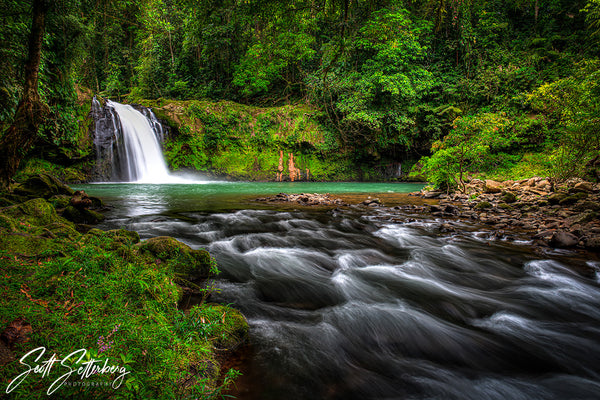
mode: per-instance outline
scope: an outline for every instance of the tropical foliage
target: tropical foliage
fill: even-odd
[[[255,106],[307,104],[317,110],[318,120],[333,134],[338,150],[353,164],[365,170],[427,156],[425,171],[437,171],[447,177],[431,177],[437,184],[459,182],[461,171],[488,173],[495,168],[511,169],[527,154],[549,154],[560,170],[556,175],[582,174],[584,169],[572,166],[582,153],[576,148],[594,135],[596,94],[593,80],[599,45],[600,4],[598,0],[451,0],[354,2],[347,0],[312,1],[215,0],[63,0],[50,3],[40,74],[40,96],[52,111],[38,133],[45,148],[64,158],[78,157],[75,144],[81,142],[81,129],[72,121],[80,112],[76,103],[75,86],[129,101],[163,98],[186,100],[228,100]],[[0,128],[10,126],[21,92],[33,1],[4,1],[0,40]],[[493,156],[494,162],[471,163],[468,152],[456,148],[453,138],[502,136],[507,128],[512,132],[509,146],[492,145],[484,152]],[[184,162],[190,165],[206,165],[205,153]],[[439,171],[443,158],[453,159],[448,170]],[[510,121],[511,129],[493,123]]]

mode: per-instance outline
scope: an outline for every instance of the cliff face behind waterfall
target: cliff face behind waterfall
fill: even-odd
[[[201,171],[215,176],[236,179],[270,181],[295,181],[376,180],[395,179],[400,168],[394,167],[390,173],[388,166],[392,161],[381,158],[378,166],[364,165],[343,151],[334,134],[323,122],[324,115],[306,104],[291,105],[265,108],[248,106],[228,101],[212,102],[208,101],[142,100],[143,105],[152,108],[157,117],[170,126],[172,133],[166,140],[164,145],[166,158],[172,170],[184,170]]]

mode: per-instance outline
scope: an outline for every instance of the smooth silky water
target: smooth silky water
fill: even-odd
[[[472,223],[461,223],[457,234],[440,234],[440,220],[388,210],[264,204],[252,200],[257,197],[282,192],[358,193],[356,200],[377,192],[400,203],[412,199],[400,193],[416,190],[420,186],[396,184],[298,183],[209,183],[192,185],[103,184],[78,186],[114,206],[102,228],[125,228],[138,231],[143,238],[159,235],[171,235],[196,248],[207,248],[217,260],[222,273],[216,282],[219,290],[210,300],[233,304],[247,316],[251,329],[251,357],[244,365],[236,396],[241,399],[600,399],[600,262],[570,253],[538,253],[528,245],[490,240],[484,229]]]

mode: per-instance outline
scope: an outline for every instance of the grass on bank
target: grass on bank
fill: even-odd
[[[220,367],[215,358],[215,350],[235,346],[247,333],[247,325],[240,313],[230,307],[202,303],[185,313],[177,307],[183,293],[178,283],[190,284],[189,266],[191,258],[182,243],[170,254],[167,247],[160,253],[140,242],[137,233],[121,230],[106,232],[94,229],[85,234],[77,232],[73,224],[59,216],[51,204],[41,198],[0,210],[0,324],[1,330],[20,317],[31,324],[30,341],[13,343],[14,360],[1,367],[0,382],[3,390],[29,367],[19,363],[18,359],[33,349],[43,347],[47,350],[38,362],[47,361],[54,352],[60,360],[78,349],[87,349],[83,362],[91,358],[127,369],[128,373],[98,374],[82,379],[74,372],[54,394],[57,398],[134,399],[219,398],[238,373],[232,369],[220,381]],[[48,376],[32,373],[8,395],[24,400],[48,398],[47,392],[53,382],[68,371],[82,365],[68,362],[66,366],[55,365]],[[207,252],[201,252],[199,257],[207,257],[205,267],[216,268]],[[36,357],[32,356],[28,358],[32,369]]]

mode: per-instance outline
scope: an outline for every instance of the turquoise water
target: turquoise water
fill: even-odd
[[[170,210],[178,212],[189,211],[213,211],[229,209],[261,208],[265,206],[253,201],[258,197],[282,193],[303,193],[358,194],[372,195],[382,194],[406,193],[420,190],[425,185],[419,184],[396,183],[316,182],[208,182],[196,184],[146,184],[112,183],[77,185],[73,187],[78,190],[84,189],[88,194],[99,197],[118,208],[123,208],[130,216]]]

